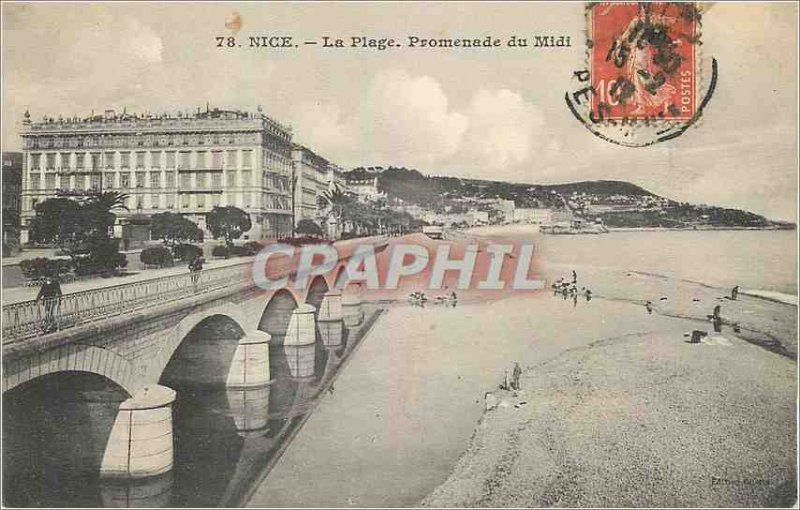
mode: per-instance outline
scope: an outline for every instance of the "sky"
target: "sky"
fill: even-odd
[[[645,148],[623,148],[598,139],[577,122],[565,105],[564,94],[577,88],[572,72],[586,66],[586,22],[583,3],[279,3],[2,3],[2,150],[20,149],[19,126],[26,108],[36,121],[45,116],[84,116],[110,108],[129,112],[174,113],[206,107],[255,109],[260,105],[267,114],[293,127],[294,139],[343,167],[403,165],[430,174],[536,183],[554,183],[596,179],[626,180],[676,200],[741,208],[783,220],[797,220],[797,4],[706,4],[699,50],[702,63],[715,57],[720,67],[717,88],[700,122],[679,138]],[[570,36],[570,48],[413,49],[404,44],[408,37],[499,37],[545,35]],[[305,39],[321,40],[322,36],[394,38],[404,47],[392,49],[331,49],[301,44]],[[248,36],[292,36],[300,48],[280,49],[246,48]],[[235,35],[244,47],[218,48],[215,38]],[[238,15],[242,25],[236,34],[225,24]]]

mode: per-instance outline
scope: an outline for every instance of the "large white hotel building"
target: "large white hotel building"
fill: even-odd
[[[89,189],[120,191],[130,195],[127,205],[130,211],[117,211],[116,237],[124,237],[125,225],[146,222],[147,217],[160,212],[169,211],[186,215],[206,231],[205,216],[215,205],[234,205],[250,213],[253,226],[243,239],[273,239],[290,235],[292,228],[292,130],[262,113],[260,106],[257,113],[216,109],[172,116],[134,115],[107,110],[104,114],[81,119],[47,118],[40,122],[32,122],[27,111],[22,125],[23,158],[21,242],[27,242],[27,227],[35,213],[36,204],[61,192],[81,192]]]

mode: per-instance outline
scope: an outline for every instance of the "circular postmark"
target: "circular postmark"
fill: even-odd
[[[659,2],[655,3],[589,3],[586,8],[587,30],[587,67],[573,73],[578,86],[565,94],[565,101],[572,114],[594,135],[608,142],[629,147],[644,147],[680,136],[699,120],[714,91],[717,77],[716,59],[704,59],[700,47],[701,10],[693,3]]]

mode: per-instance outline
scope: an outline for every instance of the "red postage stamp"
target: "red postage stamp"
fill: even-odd
[[[657,2],[653,3],[598,3],[590,5],[588,14],[590,47],[589,60],[591,83],[594,92],[590,100],[590,108],[597,120],[633,120],[658,119],[680,121],[692,119],[697,109],[695,55],[699,21],[694,4]]]

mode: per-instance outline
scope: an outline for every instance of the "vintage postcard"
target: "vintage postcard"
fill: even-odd
[[[791,2],[10,2],[2,2],[2,507],[444,508],[797,507],[798,466],[798,4]]]

